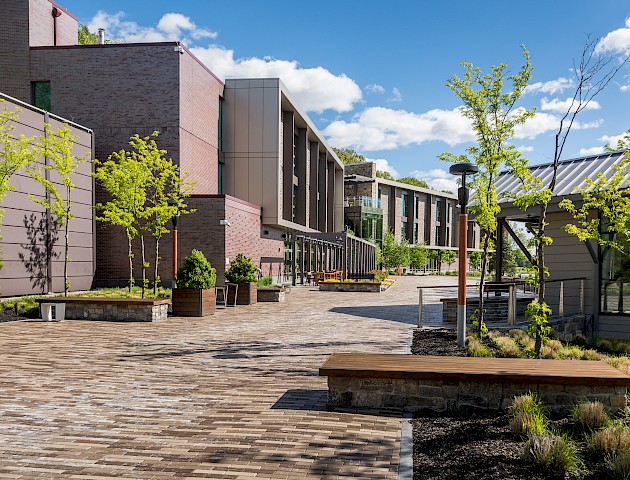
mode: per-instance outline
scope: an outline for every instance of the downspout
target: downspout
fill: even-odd
[[[57,7],[53,7],[52,11],[53,23],[53,37],[54,35],[53,44],[55,46],[57,46],[57,18],[61,16],[63,14],[62,13]]]

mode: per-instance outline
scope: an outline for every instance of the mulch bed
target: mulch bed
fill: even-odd
[[[563,478],[569,479],[580,478],[587,480],[606,479],[611,478],[603,462],[585,458],[586,470],[579,475],[575,474],[558,477],[530,466],[522,459],[523,449],[523,442],[510,432],[507,423],[507,416],[500,412],[483,412],[445,413],[426,412],[415,415],[413,422],[413,450],[414,480],[448,479],[533,480]],[[427,330],[415,330],[412,346],[412,353],[423,355],[453,355],[464,356],[466,352],[456,349],[456,333],[448,330]]]

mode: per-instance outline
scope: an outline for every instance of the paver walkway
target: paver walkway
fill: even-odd
[[[326,379],[317,376],[317,369],[333,351],[406,353],[411,330],[417,321],[417,285],[436,283],[433,277],[401,277],[389,291],[381,294],[319,292],[307,287],[294,289],[283,304],[265,304],[221,310],[206,319],[173,318],[163,323],[153,324],[65,321],[60,323],[20,322],[0,324],[0,479],[45,479],[131,478],[140,479],[191,478],[249,479],[254,478],[395,478],[398,464],[401,418],[368,414],[326,411]]]

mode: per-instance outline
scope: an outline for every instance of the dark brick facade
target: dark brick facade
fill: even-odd
[[[196,212],[181,217],[178,226],[178,265],[195,249],[201,250],[211,263],[217,270],[217,282],[223,283],[227,259],[233,260],[239,252],[251,258],[254,263],[261,268],[262,274],[277,277],[280,273],[283,266],[284,254],[284,244],[281,231],[264,227],[261,230],[260,207],[230,196],[222,195],[191,196],[187,204]],[[112,237],[112,248],[98,264],[100,269],[98,285],[124,284],[128,276],[127,243],[123,231],[105,224],[98,224],[97,235]],[[161,260],[159,273],[163,283],[168,284],[172,278],[172,234],[167,234],[160,240],[160,254]],[[133,244],[135,257],[134,264],[136,282],[140,283],[141,276],[140,241],[136,239]],[[155,255],[155,241],[150,237],[146,239],[147,258],[153,266]],[[220,225],[220,220],[229,220],[230,226]],[[147,276],[153,280],[153,270]],[[171,224],[166,226],[171,230]]]

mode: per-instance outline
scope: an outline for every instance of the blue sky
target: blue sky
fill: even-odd
[[[460,102],[444,84],[454,73],[461,74],[460,61],[469,61],[485,70],[491,65],[507,63],[515,72],[522,63],[521,43],[530,51],[534,68],[532,87],[521,103],[526,107],[538,106],[538,114],[514,140],[533,164],[547,162],[553,153],[553,136],[563,101],[573,93],[571,66],[581,52],[587,34],[601,39],[600,50],[618,57],[630,51],[630,4],[627,0],[573,1],[566,0],[517,2],[512,0],[431,2],[418,0],[380,1],[321,0],[316,2],[244,0],[229,2],[190,0],[177,2],[153,0],[86,2],[82,0],[61,0],[62,4],[93,29],[103,25],[110,35],[130,41],[182,40],[220,77],[280,77],[333,146],[354,148],[396,176],[415,175],[437,188],[453,188],[446,165],[435,157],[446,150],[461,154],[472,139],[470,128],[457,111]],[[579,115],[579,128],[572,132],[563,157],[569,158],[596,152],[630,127],[630,65],[626,65],[586,112]]]

